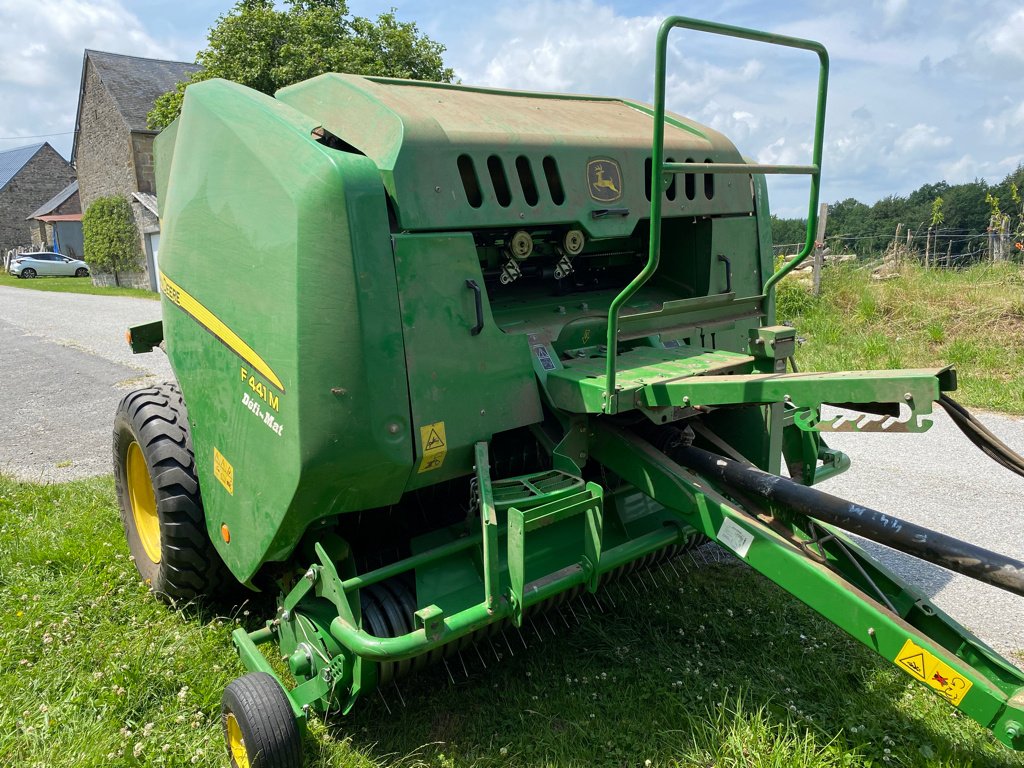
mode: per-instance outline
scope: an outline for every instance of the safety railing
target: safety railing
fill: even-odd
[[[683,17],[670,17],[663,22],[658,33],[656,51],[652,154],[650,235],[648,260],[641,272],[613,299],[608,312],[606,380],[604,407],[606,413],[615,413],[616,363],[619,316],[622,307],[656,271],[660,260],[663,183],[667,176],[681,173],[770,174],[809,175],[811,180],[805,243],[802,251],[764,282],[763,293],[767,296],[778,281],[804,260],[813,248],[816,227],[829,60],[826,49],[819,42]],[[820,62],[812,158],[811,165],[774,165],[739,163],[689,163],[665,162],[664,151],[666,58],[668,35],[674,27],[812,51],[817,54]]]

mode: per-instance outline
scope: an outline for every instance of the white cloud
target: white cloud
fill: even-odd
[[[1024,100],[1009,104],[1005,109],[985,118],[982,123],[982,127],[986,135],[994,141],[1001,142],[1008,139],[1012,141],[1015,136],[1019,136],[1024,128]]]
[[[472,30],[484,37],[459,55],[449,43],[459,60],[455,67],[458,76],[466,83],[505,88],[629,97],[649,101],[653,98],[654,46],[662,15],[624,15],[594,0],[534,0],[513,6],[503,4],[484,29]],[[677,33],[670,39],[666,84],[667,108],[695,117],[713,96],[759,77],[764,65],[754,59],[710,61],[692,53],[694,33]]]
[[[984,23],[986,12],[961,0],[939,0],[924,18],[918,6],[905,0],[875,0],[865,8],[830,2],[793,8],[779,24],[755,9],[755,2],[737,3],[732,9],[735,14],[762,15],[761,21],[750,25],[824,42],[833,59],[822,183],[824,199],[842,199],[855,194],[869,202],[889,194],[905,194],[951,166],[981,134],[998,132],[1005,138],[1017,118],[1004,101],[998,114],[978,106],[995,91],[979,81],[962,48],[964,38]],[[476,38],[471,50],[450,44],[460,77],[467,83],[526,89],[591,93],[651,100],[654,38],[661,16],[615,9],[596,0],[531,0],[516,6],[502,4],[485,26],[465,31]],[[811,157],[816,61],[804,51],[778,55],[763,46],[715,45],[692,33],[672,33],[666,90],[669,108],[704,123],[730,137],[744,154],[772,163],[807,163]],[[770,178],[773,194],[780,193],[780,208],[802,207],[805,184]],[[998,156],[1014,155],[1024,144],[1017,136]],[[979,113],[995,121],[983,130]],[[694,8],[693,15],[707,15],[708,8]],[[743,24],[747,19],[720,19]]]
[[[69,132],[73,130],[84,48],[156,58],[192,58],[194,52],[153,37],[138,16],[119,0],[39,0],[29,3],[19,0],[0,0],[0,137]],[[71,136],[55,136],[50,142],[66,155],[70,152]],[[0,142],[0,149],[12,148],[33,140]]]
[[[939,169],[945,179],[951,183],[964,183],[980,178],[996,181],[1000,180],[1024,163],[1024,152],[1020,152],[992,159],[977,159],[969,153],[963,155],[942,165]]]
[[[514,6],[505,5],[488,23],[490,44],[481,41],[463,63],[457,66],[457,74],[466,82],[496,87],[559,92],[588,92],[605,95],[636,82],[642,73],[649,79],[653,60],[653,41],[660,19],[652,16],[621,17],[614,10],[589,0],[571,0],[567,2],[530,2]]]
[[[993,69],[1002,64],[1013,63],[1024,63],[1024,10],[1019,8],[1010,12],[1005,18],[986,19],[971,38],[975,46],[980,49],[989,60],[989,66]]]
[[[932,154],[936,150],[947,147],[953,143],[952,136],[942,135],[937,127],[920,123],[918,123],[903,131],[895,140],[893,146],[897,153],[904,155]]]
[[[881,8],[882,14],[882,23],[884,28],[888,29],[892,29],[905,22],[908,14],[909,6],[909,0],[876,0],[875,5]]]

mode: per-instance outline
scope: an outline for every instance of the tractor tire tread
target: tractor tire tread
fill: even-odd
[[[286,695],[277,681],[268,673],[256,672],[244,675],[230,683],[225,690],[222,702],[222,718],[226,717],[228,710],[234,714],[243,732],[253,743],[247,744],[250,764],[254,768],[300,768],[302,761],[302,742],[298,726]]]
[[[163,599],[170,602],[215,597],[225,579],[225,568],[207,532],[193,449],[188,429],[187,410],[179,388],[173,382],[132,391],[124,397],[118,410],[118,416],[126,419],[150,466],[153,485],[161,518],[161,538],[163,542],[163,556],[158,568],[159,577],[153,580],[152,589]],[[114,460],[119,496],[123,495],[123,481],[118,470],[118,446],[115,438]],[[123,502],[122,516],[126,517],[131,513],[126,513]]]

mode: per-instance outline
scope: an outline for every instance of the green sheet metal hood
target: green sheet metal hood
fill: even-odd
[[[578,224],[592,236],[617,236],[631,232],[649,210],[648,190],[652,120],[648,106],[618,99],[520,92],[328,73],[277,92],[277,98],[311,117],[357,152],[371,158],[379,168],[401,229],[409,231],[494,228]],[[749,177],[717,175],[711,182],[700,176],[679,179],[666,193],[665,216],[688,216],[752,211]],[[742,162],[742,158],[732,143],[718,132],[676,116],[666,118],[666,156],[681,161]],[[600,178],[612,182],[592,192],[591,185]],[[601,163],[602,174],[597,178],[595,165]]]

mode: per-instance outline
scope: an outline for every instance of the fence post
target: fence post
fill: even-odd
[[[821,288],[821,271],[823,266],[824,246],[827,219],[828,207],[827,203],[821,203],[819,208],[815,246],[813,261],[812,276],[812,287],[813,295],[819,296]]]

